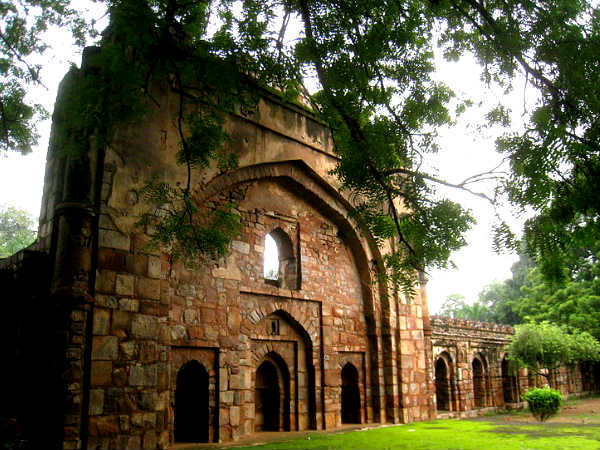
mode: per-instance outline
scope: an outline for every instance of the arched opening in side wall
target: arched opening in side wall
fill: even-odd
[[[292,240],[287,233],[278,227],[265,236],[264,249],[264,256],[263,275],[266,282],[284,288],[297,290],[299,287],[298,266],[294,252]]]
[[[182,366],[177,375],[175,398],[175,417],[174,424],[175,428],[174,433],[175,441],[180,442],[208,442],[209,438],[209,376],[204,366],[195,360],[191,360]]]
[[[360,401],[359,378],[358,371],[354,365],[348,362],[343,368],[341,374],[342,388],[341,395],[342,423],[347,424],[352,424],[361,423],[361,410]]]
[[[449,377],[449,369],[444,358],[438,357],[435,363],[435,377],[436,399],[437,411],[449,411],[450,409],[451,389]]]
[[[508,360],[505,355],[502,361],[501,366],[501,370],[503,391],[504,403],[515,403],[519,401],[519,396],[518,381],[515,375],[515,371]]]
[[[487,406],[486,401],[486,393],[485,389],[486,385],[485,380],[485,374],[484,367],[482,362],[479,358],[475,357],[472,363],[473,389],[474,404],[475,408],[482,408]]]
[[[289,387],[290,379],[285,361],[273,353],[269,353],[268,357],[257,367],[255,378],[255,422],[254,427],[255,431],[290,431],[290,391]]]

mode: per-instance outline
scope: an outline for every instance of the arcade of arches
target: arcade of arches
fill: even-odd
[[[435,388],[437,413],[438,417],[467,417],[497,408],[518,408],[521,394],[531,387],[544,385],[547,381],[538,377],[532,377],[526,370],[513,367],[504,349],[514,331],[509,326],[432,316],[431,320],[432,328],[432,352],[434,372],[433,377]],[[553,374],[553,385],[565,395],[596,392],[600,387],[600,366],[583,365],[579,367],[563,367]]]
[[[211,210],[233,202],[242,226],[226,257],[187,265],[147,246],[152,230],[138,226],[139,217],[149,209],[139,193],[146,181],[158,176],[175,187],[186,175],[177,165],[178,134],[169,107],[174,104],[168,89],[156,88],[156,101],[140,122],[120,128],[109,148],[90,147],[89,170],[63,160],[69,152],[49,152],[37,243],[0,265],[9,310],[1,318],[8,366],[15,368],[9,392],[3,392],[2,414],[16,414],[34,429],[54,429],[46,434],[60,440],[46,448],[164,449],[176,442],[227,442],[256,432],[338,428],[344,424],[409,422],[435,418],[437,414],[468,414],[515,402],[531,382],[524,372],[513,373],[502,352],[511,328],[429,317],[424,276],[414,298],[405,298],[375,274],[386,255],[350,218],[351,199],[340,192],[331,172],[337,161],[330,133],[309,110],[265,92],[254,113],[232,113],[226,124],[231,148],[239,157],[238,167],[225,175],[210,167],[195,175],[194,200],[201,209]],[[597,367],[585,366],[556,374],[571,393],[596,389]],[[47,383],[61,383],[62,389],[28,381],[37,370],[40,355],[54,355]],[[276,244],[278,261],[267,270],[264,259],[267,235]],[[50,416],[37,406],[51,391],[64,396],[45,403],[66,414]],[[69,191],[72,180],[88,180],[89,184]],[[31,304],[57,309],[48,312]]]

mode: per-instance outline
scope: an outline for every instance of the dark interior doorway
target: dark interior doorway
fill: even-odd
[[[277,370],[274,364],[269,361],[264,361],[258,368],[256,373],[255,390],[255,427],[256,431],[279,431],[280,425],[280,391]]]
[[[342,392],[341,396],[342,404],[342,423],[361,423],[360,404],[359,377],[357,369],[350,363],[347,363],[343,368],[341,373],[342,379]]]
[[[208,373],[202,364],[194,360],[192,360],[183,365],[177,375],[175,398],[175,441],[180,442],[208,442],[209,438],[209,378]]]
[[[513,372],[508,360],[507,361],[506,356],[502,361],[501,367],[503,390],[504,403],[513,403],[518,402],[518,388],[517,379]]]
[[[450,404],[450,386],[448,376],[448,371],[446,363],[441,357],[436,360],[435,367],[435,385],[436,389],[437,411],[448,411]]]
[[[481,408],[486,407],[486,400],[485,383],[484,370],[482,362],[478,358],[474,358],[472,364],[473,382],[474,404],[475,408]]]

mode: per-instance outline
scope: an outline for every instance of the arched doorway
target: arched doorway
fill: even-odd
[[[446,411],[450,410],[450,387],[448,369],[446,362],[441,356],[436,360],[435,367],[435,381],[437,405],[437,411]]]
[[[260,364],[256,371],[255,386],[255,431],[290,431],[290,374],[285,362],[276,352],[271,352],[267,355],[267,359]]]
[[[177,375],[175,398],[175,418],[174,422],[175,428],[175,441],[182,442],[208,442],[209,438],[209,378],[208,373],[202,364],[193,359],[182,366]]]
[[[518,390],[517,377],[511,372],[511,368],[509,362],[506,357],[504,357],[501,364],[501,371],[502,377],[503,391],[504,403],[514,403],[518,402]]]
[[[347,363],[343,368],[341,373],[342,383],[341,403],[342,413],[342,423],[361,423],[361,409],[360,402],[359,379],[359,375],[357,369],[351,363]]]
[[[474,358],[472,363],[473,385],[474,404],[475,408],[481,408],[486,407],[485,376],[484,368],[482,362],[478,357]]]

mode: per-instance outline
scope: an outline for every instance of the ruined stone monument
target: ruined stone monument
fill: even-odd
[[[518,379],[505,382],[511,394],[503,394],[497,378],[509,329],[480,327],[475,336],[460,333],[479,326],[439,321],[431,328],[423,280],[417,296],[405,298],[375,276],[387,246],[379,247],[349,219],[350,199],[339,193],[336,179],[329,173],[337,163],[330,132],[307,107],[285,102],[275,94],[263,91],[255,112],[230,114],[224,126],[239,157],[238,168],[223,174],[209,167],[195,178],[194,194],[201,205],[233,200],[243,225],[226,258],[191,267],[147,246],[152,230],[136,224],[147,207],[139,191],[151,177],[174,184],[181,180],[183,169],[174,161],[179,142],[173,118],[174,92],[156,88],[154,103],[140,122],[122,126],[106,147],[90,142],[85,166],[51,147],[48,157],[38,240],[32,247],[0,263],[6,309],[2,326],[10,376],[3,413],[16,416],[24,429],[65,449],[165,449],[175,442],[228,442],[258,431],[329,430],[347,423],[399,423],[431,419],[439,412],[467,411],[518,402]],[[264,277],[264,252],[267,235],[277,243],[279,266],[276,276]]]

